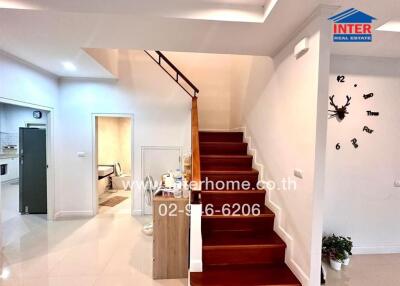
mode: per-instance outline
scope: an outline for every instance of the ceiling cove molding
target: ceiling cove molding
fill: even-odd
[[[326,17],[326,18],[332,15],[340,9],[340,6],[328,5],[322,4],[317,7],[310,15],[296,30],[296,31],[291,34],[290,35],[277,49],[272,52],[271,57],[272,58],[278,55],[280,51],[290,44],[293,39],[297,38],[298,35],[314,20],[319,17]]]

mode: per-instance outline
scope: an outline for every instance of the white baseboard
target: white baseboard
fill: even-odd
[[[201,127],[199,131],[212,132],[227,132],[232,131],[231,129],[227,128],[204,128],[203,130]]]
[[[190,272],[202,272],[203,270],[203,264],[201,260],[192,260],[190,263]]]
[[[294,246],[293,238],[285,229],[281,224],[282,210],[279,206],[272,201],[269,192],[267,191],[266,202],[267,207],[271,209],[275,214],[274,230],[285,242],[287,246],[287,251],[285,261],[288,266],[300,281],[304,285],[309,285],[310,281],[310,278],[297,263],[293,258],[293,244]],[[259,171],[260,177],[259,179],[266,182],[266,178],[264,178],[264,166],[262,162],[258,158],[257,150],[252,142],[252,138],[248,133],[246,127],[239,127],[231,129],[231,131],[239,131],[243,132],[244,136],[244,142],[248,143],[248,150],[251,155],[253,155],[253,168]]]
[[[143,215],[142,210],[132,210],[132,216],[142,216]]]
[[[354,246],[352,252],[357,255],[379,254],[400,254],[400,245],[380,245],[378,246]]]
[[[89,211],[58,211],[55,215],[55,220],[65,219],[74,218],[85,218],[92,217],[94,216],[92,211],[91,210]]]
[[[203,257],[202,253],[203,245],[201,226],[202,221],[201,216],[202,218],[202,204],[191,204],[190,232],[190,247],[189,251],[190,255],[189,260],[189,268],[191,272],[203,272]]]
[[[246,142],[248,145],[248,153],[253,156],[253,168],[259,171],[260,178],[258,179],[262,181],[264,180],[264,165],[259,161],[256,148],[253,146],[251,137],[248,134],[246,127],[237,127],[239,128],[234,128],[230,130],[233,131],[238,131],[243,132],[244,142]]]

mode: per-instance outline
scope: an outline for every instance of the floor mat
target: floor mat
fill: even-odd
[[[114,207],[115,206],[127,199],[128,199],[127,197],[119,196],[115,196],[101,203],[100,202],[100,206]]]

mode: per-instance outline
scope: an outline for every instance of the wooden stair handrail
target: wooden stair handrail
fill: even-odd
[[[199,125],[198,114],[197,97],[192,97],[191,124],[192,148],[192,165],[190,187],[190,245],[189,268],[190,272],[203,272],[203,264],[202,251],[203,247],[202,236],[202,213],[201,190],[201,181],[199,135]]]
[[[152,55],[149,51],[144,50],[145,53],[151,57],[170,77],[191,97],[196,97],[199,92],[199,89],[181,72],[161,51],[153,51],[157,54],[158,58],[158,59]],[[183,79],[189,87],[190,86],[193,90],[193,94],[188,91],[179,81],[179,79]],[[164,61],[175,73],[175,75],[170,74],[166,68],[164,68],[162,64]]]
[[[192,135],[192,162],[191,185],[190,183],[191,189],[191,204],[201,204],[201,180],[200,157],[199,131],[198,111],[197,102],[197,97],[192,97],[192,113],[191,111],[192,118],[191,137]]]

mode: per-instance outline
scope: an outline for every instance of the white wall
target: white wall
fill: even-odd
[[[232,100],[231,122],[233,127],[245,126],[247,135],[251,137],[251,146],[256,149],[258,162],[264,165],[263,178],[280,182],[282,178],[292,177],[295,168],[302,169],[304,179],[297,179],[297,189],[289,191],[270,191],[267,204],[277,215],[275,229],[288,245],[286,261],[304,285],[317,285],[320,268],[320,244],[322,228],[322,220],[319,227],[316,217],[322,217],[315,206],[319,201],[323,176],[318,170],[323,170],[326,129],[326,107],[328,86],[329,49],[325,37],[320,35],[320,29],[325,29],[318,18],[309,24],[273,58],[259,57],[241,58],[233,72],[235,79],[232,86],[237,92]],[[305,36],[309,37],[309,51],[297,60],[293,53],[294,45]],[[247,76],[242,80],[240,71],[246,71]],[[321,53],[322,42],[326,51]],[[316,124],[320,119],[323,124]],[[318,109],[322,104],[323,110]]]
[[[42,119],[37,119],[33,117],[33,111],[41,109],[35,109],[24,107],[6,104],[0,104],[1,108],[0,110],[2,114],[1,119],[0,131],[10,133],[18,133],[20,127],[26,127],[27,123],[36,124],[47,124],[47,112],[42,110]]]
[[[18,60],[17,59],[5,54],[0,51],[0,99],[7,99],[16,101],[21,103],[27,103],[45,107],[56,108],[58,91],[57,83],[57,79],[53,76],[25,63]]]
[[[230,129],[231,87],[231,71],[233,60],[243,56],[199,53],[188,53],[164,52],[170,61],[180,69],[184,74],[191,81],[199,88],[200,92],[198,96],[199,120],[199,125],[200,129]]]
[[[134,159],[135,179],[140,179],[140,147],[160,145],[173,146],[183,146],[185,151],[190,150],[190,98],[153,62],[142,51],[134,52],[111,50],[113,60],[118,58],[118,63],[112,62],[114,72],[121,78],[117,81],[77,80],[67,79],[61,80],[58,91],[58,79],[28,64],[7,55],[0,54],[0,96],[4,101],[48,109],[52,110],[54,122],[54,140],[56,183],[56,212],[68,214],[89,214],[92,208],[92,176],[91,172],[92,148],[92,113],[133,113],[135,117],[134,128]],[[167,53],[171,60],[201,89],[199,103],[202,129],[226,129],[230,127],[230,114],[231,61],[233,56],[223,55]],[[135,210],[139,211],[141,207],[141,199],[138,193],[134,200]],[[79,150],[88,153],[86,158],[78,158],[76,154]]]
[[[232,70],[236,61],[242,58],[246,58],[246,56],[238,55],[211,54],[203,53],[163,52],[170,61],[200,90],[198,97],[199,119],[200,129],[217,130],[228,130],[231,126],[230,118],[231,110],[231,103],[232,93],[235,92],[232,88],[233,83]],[[102,49],[86,49],[86,52],[89,54],[113,74],[117,77],[121,76],[118,70],[118,54],[120,50],[110,49],[106,50]],[[163,61],[163,67],[167,69],[175,77],[175,72]],[[184,85],[190,93],[194,90],[188,86],[181,78],[180,83]]]
[[[400,59],[334,56],[331,61],[330,94],[335,94],[335,101],[341,105],[345,103],[345,96],[349,94],[352,98],[348,116],[340,123],[335,119],[330,119],[328,125],[327,156],[324,230],[326,234],[334,233],[353,237],[356,253],[371,253],[400,252],[400,231],[398,220],[400,216],[400,188],[394,188],[394,181],[400,178],[400,150],[399,146],[400,138],[400,95]],[[366,117],[366,110],[380,111],[380,117]],[[359,149],[354,149],[350,142],[353,137],[358,139]],[[337,75],[346,75],[345,83],[339,84],[336,80]],[[362,95],[372,92],[376,95],[372,98],[365,100]],[[374,130],[371,135],[362,130],[365,125]],[[341,143],[342,147],[338,152],[335,148],[336,143]],[[359,84],[356,89],[353,84]]]
[[[0,102],[5,102],[20,105],[28,105],[35,108],[43,108],[47,110],[54,110],[57,104],[58,92],[57,79],[49,74],[37,69],[3,53],[0,50]],[[54,172],[54,166],[55,158],[50,158],[49,164],[50,164],[49,172]],[[52,181],[50,187],[54,187],[54,181]],[[52,196],[48,196],[48,200],[52,200]],[[49,212],[54,212],[50,207]],[[1,238],[1,229],[0,227],[0,236]],[[0,185],[0,193],[1,191],[1,183]],[[0,239],[0,247],[2,243]]]
[[[2,129],[2,125],[4,124],[5,120],[4,108],[4,104],[0,104],[0,132]]]
[[[141,146],[181,146],[187,152],[190,148],[190,114],[191,102],[189,97],[152,61],[142,51],[136,52],[121,51],[117,65],[120,77],[119,81],[76,80],[70,79],[65,79],[59,82],[58,79],[26,63],[22,62],[8,55],[0,54],[0,100],[4,102],[51,110],[54,130],[54,145],[55,158],[51,163],[55,168],[55,212],[61,215],[91,215],[93,208],[93,188],[92,171],[93,149],[92,139],[93,131],[92,114],[97,113],[103,113],[134,114],[134,160],[133,165],[134,171],[134,179],[140,180],[141,170],[141,161],[140,154]],[[134,196],[134,205],[135,213],[139,213],[141,208],[141,195],[137,189]],[[76,154],[80,151],[86,152],[87,157],[79,158]]]
[[[68,79],[60,81],[60,122],[62,122],[62,136],[60,146],[63,151],[58,167],[64,170],[57,184],[58,209],[62,212],[77,214],[90,214],[93,207],[92,189],[93,185],[92,175],[93,149],[92,135],[93,129],[92,114],[97,113],[134,114],[133,151],[133,167],[135,180],[141,180],[141,146],[181,146],[186,151],[190,150],[190,120],[191,100],[185,92],[142,51],[120,51],[118,67],[120,77],[119,81],[106,81],[76,80]],[[140,213],[141,207],[141,195],[140,190],[136,188],[133,198],[135,213]],[[87,157],[81,158],[77,156],[77,152],[85,152]]]

